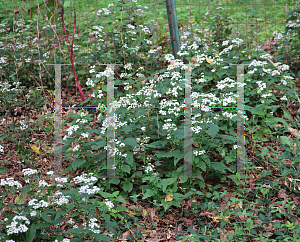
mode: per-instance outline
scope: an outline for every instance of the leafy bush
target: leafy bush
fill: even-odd
[[[227,233],[227,239],[240,241],[258,237],[262,240],[270,239],[281,239],[292,234],[296,237],[300,230],[299,225],[294,223],[272,225],[275,230],[273,234],[259,234],[255,231],[265,227],[272,216],[280,216],[279,210],[273,211],[253,207],[248,220],[244,219],[243,199],[239,197],[226,198],[226,211],[220,213],[216,201],[225,197],[227,191],[218,191],[220,184],[213,186],[209,185],[209,192],[199,192],[205,187],[208,177],[235,183],[238,196],[244,196],[248,191],[242,187],[241,178],[234,175],[236,163],[236,112],[231,108],[237,105],[236,87],[237,73],[236,63],[247,63],[244,85],[245,103],[245,130],[253,139],[246,139],[246,146],[251,142],[253,148],[263,151],[264,147],[259,147],[259,142],[275,139],[275,133],[281,135],[282,146],[286,151],[272,164],[279,167],[284,175],[298,176],[280,161],[292,158],[291,166],[299,166],[298,150],[299,140],[295,144],[283,136],[289,125],[278,115],[282,112],[285,118],[291,118],[285,108],[288,102],[296,101],[294,74],[289,72],[289,66],[272,60],[272,56],[260,50],[246,49],[242,39],[227,38],[217,42],[189,41],[190,28],[185,28],[180,55],[184,61],[175,60],[171,54],[162,55],[161,63],[156,62],[161,50],[160,46],[148,47],[150,35],[154,35],[151,25],[141,25],[142,30],[136,28],[138,7],[134,6],[134,11],[129,11],[129,7],[118,2],[115,7],[115,12],[124,9],[131,13],[122,26],[124,39],[116,37],[115,45],[119,52],[115,53],[111,41],[104,42],[100,39],[93,43],[93,48],[101,50],[99,59],[111,63],[115,61],[126,64],[118,69],[119,77],[115,83],[123,92],[118,92],[114,102],[115,136],[114,165],[116,178],[106,179],[106,168],[107,152],[112,152],[107,144],[105,134],[109,123],[105,116],[107,108],[107,79],[113,71],[98,66],[95,58],[88,74],[82,72],[86,77],[86,85],[92,88],[92,96],[85,101],[99,109],[95,114],[80,111],[70,115],[71,121],[63,140],[65,160],[71,164],[63,172],[69,176],[61,178],[56,177],[41,179],[38,175],[39,171],[32,169],[23,169],[25,186],[12,178],[0,179],[4,194],[18,194],[13,204],[4,205],[5,196],[1,197],[0,209],[2,214],[0,236],[6,240],[25,241],[41,240],[56,241],[69,241],[63,237],[69,237],[74,241],[80,241],[84,239],[110,241],[117,239],[138,220],[122,203],[126,203],[126,198],[136,202],[138,197],[160,208],[160,216],[170,211],[172,207],[181,207],[184,199],[197,195],[203,200],[203,204],[195,204],[191,212],[199,213],[199,217],[209,214],[214,221],[222,220],[220,228],[214,229],[212,224],[206,224],[199,220],[201,227],[196,234],[190,226],[186,231],[193,234],[194,238],[179,235],[177,239],[188,239],[217,241],[229,217],[243,218],[242,222],[233,225],[234,233]],[[184,73],[187,68],[191,68],[192,89],[193,175],[200,178],[193,180],[184,177],[184,134],[185,80]],[[259,185],[249,192],[250,198],[265,207],[269,206],[270,198],[278,193],[277,186],[280,181],[274,181],[269,185],[265,185],[269,170],[261,173],[262,179],[258,181]],[[21,158],[27,157],[24,163],[30,166],[30,153],[21,147],[30,144],[25,132],[31,132],[30,128],[19,123],[21,131],[26,130],[20,138],[27,144],[19,144]],[[145,60],[148,65],[153,64],[152,69],[139,68],[133,71],[133,63]],[[113,33],[102,33],[102,28],[98,26],[93,33],[101,39]],[[142,44],[140,50],[127,47],[132,40]],[[132,234],[131,239],[140,239],[144,236],[137,232]],[[286,205],[288,214],[293,213],[293,203]],[[1,136],[2,140],[13,137],[7,133]],[[97,115],[98,126],[94,126],[93,115]],[[247,169],[258,169],[248,161]],[[229,107],[224,111],[215,109],[213,107]],[[260,159],[265,159],[265,153],[261,151]],[[278,128],[277,121],[286,125]],[[206,34],[198,29],[199,36]],[[157,71],[158,64],[165,64]],[[4,152],[4,147],[0,146],[0,152]],[[83,175],[78,175],[79,171],[85,171]],[[99,14],[106,15],[103,9]],[[53,171],[46,173],[51,176]],[[187,67],[187,62],[193,66]],[[256,223],[258,219],[263,222]]]

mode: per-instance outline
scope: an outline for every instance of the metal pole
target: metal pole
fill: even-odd
[[[168,20],[169,25],[170,37],[172,46],[173,56],[174,56],[176,60],[178,56],[177,54],[180,50],[180,40],[178,26],[176,11],[175,0],[166,0],[166,4]]]

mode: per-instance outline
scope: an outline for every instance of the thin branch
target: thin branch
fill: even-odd
[[[74,24],[73,35],[72,46],[68,45],[68,47],[70,55],[70,59],[74,75],[75,79],[76,82],[81,96],[83,102],[85,100],[83,92],[82,92],[80,84],[79,85],[78,80],[74,64],[73,59],[73,44],[75,32],[76,20],[76,13],[74,8]],[[65,35],[66,42],[69,44],[69,42],[66,31],[64,19],[64,11],[62,6],[60,5],[59,0],[57,0],[57,3],[61,11],[62,22]],[[83,105],[85,106],[88,104],[86,103]]]

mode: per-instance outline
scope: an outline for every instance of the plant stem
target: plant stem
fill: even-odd
[[[81,96],[83,102],[85,100],[83,92],[82,92],[80,84],[79,85],[78,80],[74,64],[73,57],[73,47],[75,31],[76,19],[76,13],[74,8],[74,26],[72,39],[72,43],[71,48],[68,44],[68,47],[70,55],[70,59],[74,75],[75,79],[76,82]],[[64,19],[64,14],[63,7],[60,5],[59,0],[57,0],[57,3],[59,7],[61,10],[61,14],[63,27],[65,35],[64,36],[66,40],[67,43],[69,44],[69,42],[66,31]],[[88,105],[85,102],[84,106]]]

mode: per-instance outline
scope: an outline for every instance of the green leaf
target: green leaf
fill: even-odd
[[[112,242],[113,240],[109,237],[103,234],[95,234],[94,232],[93,237],[94,237],[99,240],[103,241]]]
[[[207,124],[211,127],[207,130],[205,132],[213,138],[214,138],[219,131],[219,126],[211,123]]]
[[[232,137],[234,136],[220,134],[219,136],[222,138],[222,141],[226,140],[235,141],[236,141],[236,138]]]
[[[53,222],[49,216],[48,216],[44,211],[41,215],[42,218],[47,222],[51,224],[53,224]]]
[[[234,172],[232,171],[226,166],[221,162],[211,162],[211,166],[209,166],[215,170],[220,171],[225,171],[225,169],[230,170],[228,171]]]
[[[284,112],[284,116],[285,118],[291,120],[289,121],[293,121],[293,117],[291,115],[287,110],[282,108],[283,112]]]
[[[64,3],[64,8],[66,8],[70,5],[70,1],[68,0],[66,0]]]
[[[173,151],[168,152],[162,151],[158,151],[156,154],[157,157],[174,157],[174,164],[176,167],[176,165],[180,159],[182,159],[184,156],[184,152],[179,150],[175,150]]]
[[[265,114],[265,111],[262,110],[262,105],[258,105],[255,107],[250,107],[252,108],[249,107],[250,112],[253,114],[259,115],[262,116]]]
[[[77,234],[84,233],[87,231],[85,229],[79,228],[73,228],[75,229],[70,229],[64,233],[72,234],[70,233]]]
[[[127,156],[125,162],[126,160],[126,164],[127,163],[131,166],[133,166],[134,161],[133,158],[133,153],[131,152],[127,152]]]
[[[21,191],[22,194],[27,194],[30,190],[32,187],[28,185],[28,186],[22,188]]]
[[[123,206],[119,206],[114,209],[119,212],[126,211],[128,210],[128,208]]]
[[[174,181],[175,183],[177,179],[175,178],[166,178],[168,179],[164,179],[160,181],[157,185],[161,185],[162,186],[162,190],[164,193],[167,187],[168,186],[174,183]]]
[[[211,163],[209,156],[207,154],[203,154],[202,156],[201,154],[201,158],[205,161],[207,166],[210,167]]]
[[[0,168],[0,174],[5,172],[7,169],[7,168],[3,166],[1,167]]]
[[[126,138],[124,141],[125,144],[135,147],[139,147],[140,145],[137,143],[135,138]]]
[[[55,219],[56,220],[61,216],[63,216],[67,214],[67,212],[65,211],[60,211],[56,214]]]
[[[72,164],[73,171],[74,170],[75,170],[80,167],[82,166],[82,163],[83,165],[85,161],[83,161],[85,160],[81,158],[77,158]]]
[[[128,165],[123,165],[121,168],[121,170],[129,174],[131,169],[130,170],[130,166]]]
[[[284,136],[280,136],[280,141],[281,139],[282,144],[286,144],[290,146],[291,148],[293,145],[291,141],[288,137]]]
[[[36,234],[36,232],[37,228],[35,224],[31,224],[29,229],[26,233],[26,240],[24,241],[28,242],[32,242],[33,241]]]
[[[267,218],[264,214],[260,213],[259,214],[259,220],[265,223],[266,225],[267,221]]]
[[[19,204],[24,204],[24,198],[20,196],[18,196],[15,198],[15,202]]]
[[[123,190],[126,192],[131,192],[133,187],[133,183],[124,183],[123,186]]]
[[[100,148],[102,148],[106,145],[106,141],[97,141],[95,145],[94,143],[91,147],[92,149],[96,150]]]
[[[165,146],[166,142],[159,140],[154,142],[153,142],[147,145],[147,147],[154,148],[163,148]]]
[[[199,162],[197,164],[199,167],[200,168],[204,171],[206,171],[206,165],[204,161],[199,160]]]

